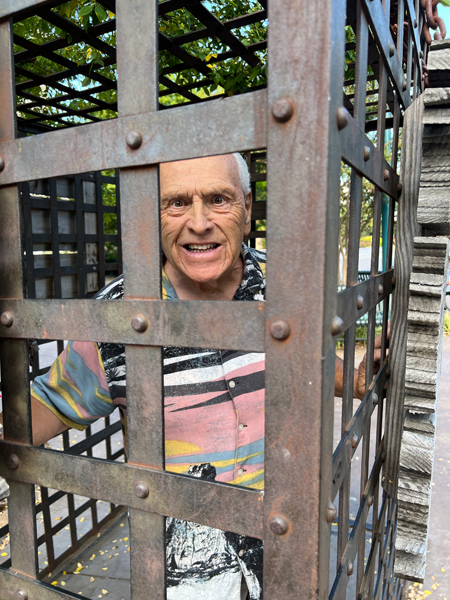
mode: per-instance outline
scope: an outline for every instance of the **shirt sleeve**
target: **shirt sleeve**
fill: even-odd
[[[69,342],[64,350],[52,365],[48,373],[35,378],[31,388],[31,394],[51,411],[64,423],[70,427],[82,430],[99,418],[110,415],[115,408],[110,395],[109,388],[97,344],[92,342]]]

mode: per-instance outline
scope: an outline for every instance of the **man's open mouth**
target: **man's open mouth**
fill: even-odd
[[[199,253],[203,252],[207,252],[213,250],[219,246],[219,244],[213,243],[209,243],[205,244],[188,244],[184,245],[184,248],[190,252]]]

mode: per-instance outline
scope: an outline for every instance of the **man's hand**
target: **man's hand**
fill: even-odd
[[[361,400],[364,398],[366,391],[366,385],[367,353],[365,353],[364,357],[355,373],[354,382],[354,397],[355,397]],[[375,337],[373,366],[372,368],[373,374],[372,378],[377,374],[381,366],[381,334]],[[390,332],[390,323],[388,323],[387,339],[389,342]],[[390,351],[387,349],[386,354]]]

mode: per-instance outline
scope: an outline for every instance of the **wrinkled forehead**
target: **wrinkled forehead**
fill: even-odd
[[[170,191],[175,189],[189,193],[200,190],[203,186],[212,187],[227,185],[231,186],[240,192],[239,178],[237,164],[234,156],[230,154],[216,156],[165,163],[160,164],[160,182],[161,198]]]

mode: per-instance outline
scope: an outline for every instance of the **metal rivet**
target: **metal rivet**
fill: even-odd
[[[378,404],[379,398],[377,393],[375,392],[374,391],[372,397],[373,405],[376,406]]]
[[[366,162],[370,159],[371,153],[371,148],[368,146],[364,146],[363,155],[364,161]]]
[[[422,49],[419,54],[419,57],[422,59],[424,55]]]
[[[5,166],[5,162],[2,156],[0,156],[0,172],[4,170]]]
[[[143,482],[139,482],[135,484],[134,489],[134,493],[138,498],[143,499],[147,498],[149,494],[149,487]]]
[[[389,56],[392,57],[393,57],[395,52],[395,48],[393,44],[389,44]]]
[[[374,496],[370,495],[368,497],[368,506],[371,507],[373,503],[373,497]]]
[[[143,316],[141,315],[137,315],[132,318],[131,323],[132,326],[134,330],[140,333],[142,333],[146,331],[148,327],[149,323],[147,319]]]
[[[354,570],[354,566],[353,562],[349,562],[347,566],[347,575],[350,576],[352,575]]]
[[[332,321],[331,326],[331,332],[333,336],[343,333],[344,329],[344,324],[343,320],[339,317],[335,316]]]
[[[364,300],[363,296],[359,295],[357,297],[357,309],[359,310],[363,308],[364,304]]]
[[[275,120],[279,122],[285,122],[291,119],[294,111],[294,107],[293,103],[290,99],[286,98],[280,98],[273,104],[272,109],[272,114]]]
[[[392,287],[394,287],[396,283],[396,278],[394,277],[392,277],[391,282]]]
[[[19,457],[15,454],[13,453],[8,456],[7,461],[7,467],[12,470],[16,470],[20,467],[20,462]]]
[[[418,22],[417,24],[417,19],[414,19],[414,28],[417,28]],[[421,50],[421,57],[423,56],[423,52]]]
[[[10,311],[6,311],[1,315],[0,320],[1,324],[5,326],[6,327],[10,327],[12,326],[14,321],[14,317],[12,313]]]
[[[402,184],[399,182],[398,181],[397,187],[397,191],[398,195],[401,194],[402,190]]]
[[[287,521],[283,516],[279,515],[275,515],[271,517],[269,523],[269,527],[272,532],[277,535],[282,535],[286,534],[289,528],[289,525]]]
[[[345,128],[348,124],[349,120],[349,114],[347,110],[343,107],[339,107],[337,110],[337,126],[339,130],[341,130]]]
[[[402,90],[405,91],[406,91],[407,87],[407,83],[408,82],[404,81],[402,83]]]
[[[23,590],[21,589],[17,591],[15,596],[17,600],[28,600],[28,594]]]
[[[139,132],[132,130],[127,133],[126,138],[126,142],[128,146],[132,149],[137,149],[141,146],[142,142],[142,136]]]
[[[378,295],[382,295],[384,292],[384,286],[381,284],[379,284],[378,287]]]
[[[387,169],[385,169],[384,172],[384,180],[388,180],[390,177],[390,171]]]
[[[278,340],[285,340],[290,334],[290,327],[285,321],[279,320],[274,322],[270,326],[270,332],[273,337]]]
[[[331,502],[327,505],[326,518],[327,523],[332,523],[335,519],[337,515],[337,510],[335,505]]]
[[[357,447],[359,439],[357,435],[355,434],[353,434],[351,444],[353,449],[355,449]]]

